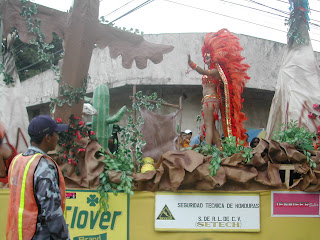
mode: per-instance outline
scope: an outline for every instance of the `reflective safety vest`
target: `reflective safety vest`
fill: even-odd
[[[59,186],[61,198],[61,207],[64,212],[65,208],[65,184],[63,175],[56,162],[49,157],[39,153],[28,156],[17,155],[12,161],[9,170],[9,177],[10,197],[8,210],[7,231],[7,240],[30,240],[35,235],[38,213],[38,208],[34,193],[34,173],[42,156],[53,162],[59,175]]]

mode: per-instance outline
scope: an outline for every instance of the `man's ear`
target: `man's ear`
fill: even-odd
[[[43,139],[46,143],[50,142],[51,136],[50,134],[46,134],[44,138]]]

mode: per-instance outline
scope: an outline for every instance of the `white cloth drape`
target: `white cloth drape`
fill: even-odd
[[[281,123],[287,123],[291,120],[297,120],[300,127],[304,127],[312,132],[317,131],[317,128],[320,124],[319,118],[313,120],[308,117],[309,112],[320,113],[313,109],[313,104],[320,104],[320,70],[313,51],[308,32],[307,27],[304,21],[300,20],[299,30],[306,41],[305,45],[295,43],[297,42],[288,43],[287,49],[280,70],[274,96],[270,110],[267,128],[267,139],[270,139]]]
[[[28,116],[25,103],[25,99],[24,95],[23,90],[21,86],[18,74],[15,67],[12,73],[13,78],[15,83],[15,87],[10,87],[6,86],[3,80],[4,76],[0,74],[0,120],[5,126],[9,142],[14,146],[16,145],[18,128],[20,128],[29,145],[29,136],[27,130],[29,123]],[[19,137],[19,144],[17,148],[18,152],[24,152],[27,148],[21,135]]]

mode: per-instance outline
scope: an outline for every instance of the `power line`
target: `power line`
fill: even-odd
[[[227,1],[225,0],[221,0],[219,1],[225,2],[231,4],[237,5],[243,7],[251,9],[262,12],[277,16],[284,18],[288,18],[289,14],[284,12],[287,16],[285,16],[274,13],[259,9],[255,8],[249,6],[236,3]],[[309,24],[319,27],[320,27],[320,25],[318,25],[312,22],[312,21],[319,22],[320,22],[319,20],[313,19],[309,21]],[[268,7],[270,6],[264,5],[262,6],[266,6]],[[283,11],[278,9],[277,9],[279,11]],[[271,9],[275,9],[277,8],[273,8]],[[285,3],[287,3],[286,1]]]
[[[27,69],[43,61],[43,59],[42,59],[38,60],[38,61],[27,66],[16,71],[18,71],[19,72]],[[63,49],[61,49],[59,50],[54,53],[53,52],[53,56],[59,53],[63,52]]]
[[[251,0],[245,0],[248,1],[264,6],[269,8],[273,8],[266,5],[264,5],[258,2]],[[311,11],[318,12],[320,13],[320,11],[313,9],[310,8],[309,10]],[[281,0],[277,0],[277,1],[288,4],[289,2],[288,1],[286,2]],[[277,10],[280,11],[282,10]]]
[[[241,6],[252,9],[260,11],[271,14],[274,14],[263,10],[261,10],[254,8],[248,7],[250,6],[241,5]],[[314,26],[318,29],[320,29],[320,25],[313,23],[310,21],[309,20],[309,24]],[[281,11],[283,10],[281,10],[267,6],[268,5],[265,5],[261,4],[264,6],[271,8],[275,10]],[[232,4],[239,5],[241,4],[232,3],[234,2],[229,2],[225,0],[219,0],[222,1],[227,2]],[[280,15],[276,14],[277,16],[281,16],[283,18],[287,19],[287,17],[285,16]],[[257,3],[257,2],[250,0],[249,1],[255,2],[253,3]],[[312,21],[315,21],[320,22],[320,21],[314,20]],[[313,34],[320,35],[316,33],[315,33]],[[289,14],[290,13],[286,14],[289,15]],[[319,40],[314,40],[316,41],[317,41]],[[311,39],[313,40],[315,39]]]
[[[221,0],[219,1],[225,2],[231,4],[237,5],[242,7],[249,8],[254,10],[259,11],[273,15],[279,16],[282,17],[287,17],[285,16],[274,13],[265,11],[260,9],[254,8],[244,5],[232,2],[230,2],[225,0]]]
[[[26,51],[30,49],[36,50],[32,48],[34,46],[30,44],[26,44],[25,48],[19,52],[16,54],[14,54],[14,56],[16,59],[19,55],[24,53],[24,51],[22,51],[26,48],[27,48]],[[26,59],[20,62],[19,61],[19,65],[23,65],[25,62],[29,62],[31,60],[28,58],[24,58]]]
[[[288,1],[279,0],[275,0],[277,1],[288,4]]]
[[[310,11],[316,12],[320,13],[320,11],[314,9],[310,9]]]
[[[148,0],[138,6],[136,7],[124,14],[112,21],[109,23],[112,23],[118,20],[131,13],[141,8],[154,1],[155,0]]]
[[[207,12],[219,15],[225,17],[233,19],[244,22],[260,26],[267,28],[268,28],[282,32],[286,32],[285,31],[274,28],[260,24],[252,22],[242,19],[238,18],[223,14],[219,13],[213,11],[200,8],[184,4],[176,2],[169,0],[162,0],[165,1],[170,2],[176,4],[191,8],[206,12]]]
[[[262,6],[265,7],[272,9],[279,12],[284,13],[288,15],[291,13],[287,12],[286,12],[282,10],[280,10],[276,8],[271,7],[260,3],[252,0],[246,0],[246,1],[254,3]]]
[[[279,10],[279,9],[268,6],[252,0],[246,0],[244,1],[249,1],[256,4],[269,8],[270,8],[276,11],[279,11],[286,14],[287,15],[291,14],[283,11],[284,10]],[[320,27],[320,25],[314,24],[316,23],[311,22],[311,21],[310,19],[309,24],[319,27]],[[313,19],[312,21],[320,22],[320,21]],[[261,10],[261,11],[266,12],[266,11]],[[311,11],[315,11],[317,10],[313,10]],[[250,8],[249,6],[246,7]],[[279,1],[281,0],[276,0]],[[222,1],[224,0],[220,0]],[[282,0],[281,2],[283,2]],[[287,1],[286,3],[288,3]],[[320,12],[319,10],[318,12]],[[280,16],[279,14],[278,16]]]
[[[181,3],[176,2],[169,0],[162,0],[165,1],[179,5],[180,5],[191,8],[206,12],[213,13],[211,14],[216,14],[221,16],[233,19],[244,22],[259,26],[266,28],[268,28],[277,31],[285,33],[287,33],[288,32],[275,28],[271,27],[261,24],[252,22],[242,19],[238,18],[223,14],[219,13],[213,11],[200,8],[196,7]],[[319,40],[311,39],[312,40],[319,42],[320,42]]]
[[[130,1],[116,9],[109,13],[103,16],[105,16],[105,17],[115,12],[116,12],[125,6],[134,1],[136,0],[132,0]]]
[[[276,15],[282,17],[284,17],[284,16],[269,12],[262,10],[258,9],[243,5],[240,5],[251,9],[252,9],[260,11],[271,14]],[[283,11],[276,8],[273,8],[269,6],[265,5],[259,3],[259,4],[260,5],[270,8],[275,9],[273,10]],[[291,14],[289,13],[284,12],[287,16],[285,16],[285,17],[289,16]],[[309,23],[314,25],[319,26],[319,25],[313,23],[312,24],[311,19]],[[253,1],[249,0],[245,0],[248,1],[250,1],[254,3],[258,3],[258,2]],[[312,21],[320,22],[319,20],[313,19]],[[278,1],[286,3],[288,4],[288,2],[284,2],[285,1],[276,0]],[[238,5],[238,4],[230,2],[229,3],[233,4]],[[223,1],[227,2],[228,1],[222,0],[219,1]],[[311,11],[315,11],[317,10],[313,10]]]
[[[25,44],[25,46],[19,50],[14,49],[16,50],[16,54],[15,55],[16,57],[23,53],[25,49],[32,47],[28,44]]]
[[[19,45],[14,48],[15,49],[19,48],[26,43],[22,42],[19,44]],[[16,39],[15,38],[15,40],[16,40]]]
[[[280,15],[272,13],[262,10],[256,9],[257,8],[252,8],[252,9],[260,11],[267,13],[268,13],[279,16],[287,18],[288,15],[290,14],[288,13],[289,14],[286,13],[287,16],[285,16]],[[313,23],[312,21],[320,22],[320,21],[319,21],[315,19],[314,19],[311,21],[310,19],[309,24],[319,27],[320,27],[320,25]],[[269,6],[261,4],[264,6],[274,9],[276,9],[276,8],[269,7]],[[242,5],[245,7],[250,8],[252,7]],[[278,11],[283,11],[278,9],[277,9]],[[254,1],[253,1],[251,2],[258,3]],[[248,1],[252,1],[250,0],[245,0]],[[219,1],[223,1],[225,0],[221,0]],[[259,4],[261,5],[260,2]],[[287,3],[286,1],[285,3]]]

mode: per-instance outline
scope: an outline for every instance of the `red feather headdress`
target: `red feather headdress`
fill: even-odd
[[[243,99],[241,97],[245,84],[250,78],[246,72],[250,66],[241,62],[245,59],[241,55],[242,48],[237,37],[232,34],[226,29],[222,29],[215,33],[208,33],[204,40],[204,44],[202,48],[202,53],[205,62],[205,56],[208,51],[210,54],[210,60],[209,69],[218,68],[222,80],[219,84],[218,91],[222,98],[222,103],[221,110],[223,126],[225,136],[233,135],[243,141],[246,137],[245,133],[246,131],[242,123],[246,120],[245,114],[241,112]]]

